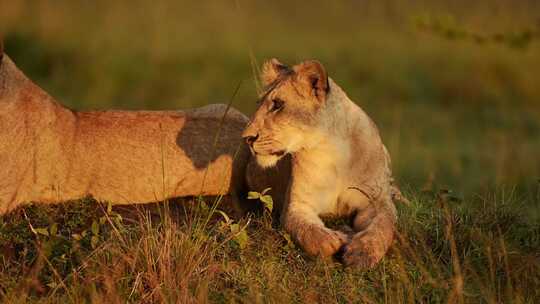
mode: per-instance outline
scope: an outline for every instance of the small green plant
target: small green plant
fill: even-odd
[[[103,215],[96,219],[92,219],[92,224],[87,228],[77,233],[72,233],[71,236],[74,240],[79,241],[83,241],[89,239],[90,246],[92,249],[96,249],[101,239],[101,240],[105,240],[107,236],[104,234],[107,224],[110,224],[112,228],[117,230],[123,228],[122,222],[123,220],[122,216],[112,210],[112,204],[108,203],[105,211]]]
[[[257,200],[257,199],[261,201],[264,205],[265,209],[266,210],[270,213],[272,213],[274,204],[271,195],[267,194],[271,189],[272,188],[267,188],[260,192],[252,191],[248,192],[248,199]]]
[[[247,222],[243,227],[239,223],[235,223],[225,212],[221,210],[216,210],[224,219],[220,227],[222,231],[226,232],[230,232],[232,240],[240,249],[245,249],[249,242],[249,238],[246,229],[250,222],[249,218]]]

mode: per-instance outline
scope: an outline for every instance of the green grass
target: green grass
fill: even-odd
[[[30,3],[14,0],[2,5],[0,12],[0,33],[5,36],[6,51],[29,77],[68,106],[75,109],[180,109],[227,101],[240,80],[244,80],[233,106],[249,114],[254,110],[258,92],[254,72],[265,58],[276,57],[289,64],[313,57],[324,63],[331,77],[375,120],[392,157],[395,175],[412,200],[412,207],[399,206],[400,234],[393,249],[381,265],[369,272],[343,268],[340,264],[309,260],[264,216],[251,218],[247,227],[248,245],[236,234],[249,220],[225,224],[218,214],[206,225],[202,225],[206,210],[191,211],[186,218],[180,204],[170,204],[171,210],[154,206],[137,213],[137,207],[114,208],[110,213],[91,199],[55,207],[27,207],[1,219],[0,295],[5,301],[58,302],[128,302],[358,302],[442,302],[539,303],[540,143],[540,5],[538,1],[328,1],[240,1],[131,1],[129,6],[113,1],[63,1]]]

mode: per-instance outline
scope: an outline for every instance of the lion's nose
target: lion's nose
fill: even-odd
[[[260,134],[257,134],[253,135],[245,135],[244,138],[246,141],[248,145],[252,146],[254,142],[258,139],[259,135]]]

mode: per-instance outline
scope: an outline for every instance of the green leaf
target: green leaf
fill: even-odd
[[[52,236],[56,236],[58,231],[58,227],[57,223],[53,223],[49,228],[50,234]]]
[[[240,249],[245,249],[247,246],[249,239],[249,237],[246,230],[244,229],[237,233],[234,239],[235,242],[239,245]]]
[[[46,239],[42,244],[41,248],[43,253],[45,257],[50,257],[53,251],[54,245],[55,247],[55,242],[50,239]]]
[[[91,245],[92,249],[95,249],[96,248],[99,241],[99,238],[96,236],[92,236],[91,239]]]
[[[230,225],[230,227],[231,233],[235,234],[236,233],[239,231],[240,227],[238,224],[234,224]]]
[[[260,199],[264,204],[266,209],[272,212],[273,208],[273,200],[271,196],[269,195],[265,195],[260,198]]]
[[[112,210],[112,204],[109,202],[108,201],[107,208],[107,214],[111,214]]]
[[[226,223],[230,223],[230,219],[228,215],[223,211],[219,210],[215,210],[224,217]]]
[[[49,232],[48,232],[47,228],[34,228],[34,233],[39,234],[46,236],[49,236]]]
[[[115,217],[113,220],[116,225],[116,226],[121,227],[122,225],[121,226],[122,222],[122,218],[120,217]]]
[[[204,200],[202,200],[197,204],[199,204],[199,208],[204,212],[208,212],[209,210],[209,208],[207,204]]]
[[[261,195],[260,193],[254,191],[250,191],[249,193],[248,191],[248,197],[246,198],[251,199],[259,199]]]
[[[78,241],[79,240],[83,237],[79,234],[75,233],[71,235],[72,238]]]
[[[267,192],[271,190],[271,188],[269,187],[265,189],[261,192],[261,195],[265,195]]]
[[[99,224],[103,225],[103,223],[104,225],[107,219],[105,216],[101,216],[103,217],[100,217],[99,222]]]
[[[93,235],[95,236],[99,235],[99,226],[98,222],[94,220],[92,223],[91,230]]]
[[[233,241],[242,249],[246,248],[249,240],[249,237],[246,230],[241,228],[240,224],[235,223],[235,224],[230,225],[230,230],[233,235],[234,233]]]
[[[117,214],[114,218],[114,221],[116,225],[117,226],[121,228],[123,227],[122,224],[123,219],[121,215]]]

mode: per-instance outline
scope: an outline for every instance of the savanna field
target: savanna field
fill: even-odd
[[[399,232],[390,252],[374,270],[344,268],[340,262],[309,259],[271,219],[269,203],[264,214],[235,218],[229,212],[226,198],[199,198],[166,202],[154,205],[116,207],[89,199],[48,207],[32,204],[0,217],[0,301],[7,303],[476,303],[540,303],[540,2],[534,1],[270,1],[108,1],[7,1],[0,4],[0,34],[4,35],[5,51],[31,79],[70,108],[79,110],[102,109],[181,109],[228,102],[248,115],[254,112],[260,87],[257,70],[265,59],[275,57],[290,65],[309,58],[321,60],[330,75],[374,120],[392,157],[394,175],[411,205],[398,204]]]

